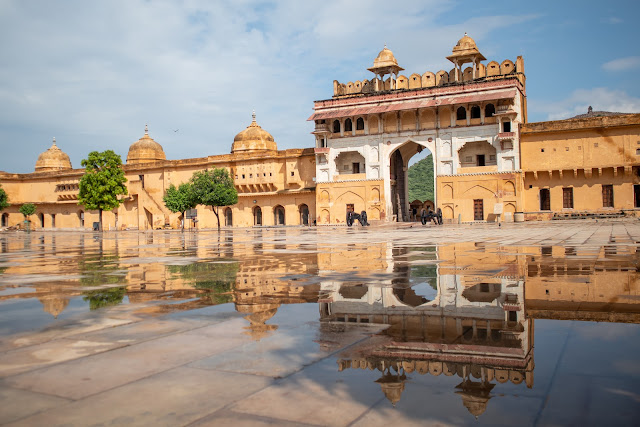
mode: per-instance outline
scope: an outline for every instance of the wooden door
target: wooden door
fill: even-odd
[[[474,220],[476,221],[480,221],[484,220],[483,205],[483,199],[474,199]]]

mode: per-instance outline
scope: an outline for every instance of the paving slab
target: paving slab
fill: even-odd
[[[62,338],[36,345],[0,353],[0,378],[2,378],[34,370],[54,364],[81,358],[91,355],[108,351],[126,346],[127,343],[89,340],[79,340],[68,338]]]
[[[235,412],[226,409],[222,409],[216,412],[190,424],[189,427],[204,427],[208,426],[223,427],[252,426],[250,427],[276,426],[287,427],[310,427],[314,424],[300,423],[287,421],[280,419],[263,417]]]
[[[146,426],[181,426],[200,419],[232,402],[247,396],[269,385],[271,380],[264,377],[221,372],[204,371],[185,367],[179,367],[125,385],[58,408],[51,409],[21,420],[11,425],[18,426],[32,426],[37,425],[60,426],[111,425]]]
[[[0,387],[0,402],[4,402],[0,406],[0,425],[1,425],[53,408],[62,408],[72,401],[66,399],[9,387]]]
[[[240,345],[250,339],[238,333],[245,321],[241,319],[236,319],[192,331],[168,336],[96,355],[11,377],[5,379],[6,384],[16,387],[72,399],[79,399],[173,368],[177,367]]]
[[[320,334],[321,326],[320,322],[308,322],[293,328],[286,329],[286,333],[278,334],[273,334],[261,340],[248,342],[226,352],[193,362],[189,366],[202,369],[210,369],[269,376],[276,378],[284,377],[331,354],[368,337],[386,327],[382,325],[362,328],[341,328],[341,331],[326,331]]]
[[[355,382],[346,381],[345,377],[348,373],[338,372],[336,360],[330,357],[284,379],[279,380],[271,386],[229,407],[231,411],[271,418],[277,418],[292,422],[329,426],[346,426],[355,420],[381,399],[379,389],[372,388],[368,382],[359,381]]]
[[[48,328],[41,331],[19,334],[3,337],[0,343],[0,351],[2,352],[18,348],[40,344],[54,339],[63,338],[89,332],[102,330],[131,323],[135,320],[106,317],[93,317],[66,321],[60,325]]]

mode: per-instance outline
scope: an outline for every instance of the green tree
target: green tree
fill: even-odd
[[[220,230],[220,222],[218,208],[222,206],[229,206],[237,203],[238,199],[238,194],[233,182],[227,170],[222,168],[215,168],[217,169],[200,171],[194,173],[191,179],[191,183],[193,186],[193,191],[197,204],[201,204],[211,206],[213,211],[217,218],[218,230]]]
[[[103,152],[94,151],[89,154],[87,159],[83,159],[81,164],[85,169],[85,173],[82,177],[79,184],[79,189],[78,204],[83,206],[88,210],[99,210],[99,228],[102,232],[102,214],[103,210],[111,210],[116,208],[120,205],[121,201],[118,196],[127,194],[126,181],[122,167],[122,162],[121,157],[111,150],[107,150]]]
[[[30,225],[30,221],[28,217],[32,215],[36,212],[36,207],[34,204],[30,203],[26,203],[26,204],[21,205],[18,212],[22,213],[25,219],[25,228],[28,233],[31,229]]]
[[[0,211],[2,211],[2,210],[10,205],[8,201],[8,197],[4,189],[0,186]]]
[[[182,230],[184,233],[185,213],[187,210],[195,208],[198,204],[194,194],[192,184],[188,183],[183,183],[176,188],[172,183],[169,188],[168,188],[163,198],[164,204],[171,212],[178,213],[178,212],[182,214]]]
[[[201,262],[185,265],[168,265],[167,270],[174,275],[181,278],[195,288],[204,291],[203,297],[209,300],[210,303],[214,305],[232,302],[237,273],[239,269],[239,262],[228,259],[225,259],[220,262],[211,263],[207,262]]]
[[[23,214],[25,220],[28,220],[28,217],[32,215],[36,212],[36,207],[34,204],[30,203],[25,203],[27,204],[23,204],[19,209],[19,212]]]
[[[83,293],[83,300],[89,302],[90,310],[94,310],[105,307],[118,305],[122,302],[127,291],[126,287],[115,287],[117,288],[98,289],[100,290],[87,291]]]
[[[434,186],[433,161],[432,156],[430,153],[427,157],[415,163],[409,168],[408,173],[409,201],[419,200],[423,202],[427,200],[434,201]]]

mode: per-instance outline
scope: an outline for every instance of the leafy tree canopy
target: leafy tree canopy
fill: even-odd
[[[85,173],[81,179],[79,185],[79,204],[84,206],[89,210],[111,210],[118,207],[121,202],[117,196],[127,194],[126,181],[122,167],[122,162],[121,157],[111,150],[107,150],[103,152],[96,151],[89,153],[88,158],[82,160],[81,164],[85,169]]]
[[[34,214],[36,210],[36,206],[35,205],[30,203],[25,203],[27,204],[23,204],[19,209],[19,212],[22,213],[25,218]]]
[[[0,186],[0,211],[9,206],[8,197],[4,189]]]
[[[217,218],[218,224],[218,230],[220,227],[220,221],[218,211],[218,207],[236,204],[238,200],[238,194],[231,177],[226,169],[220,168],[215,168],[217,169],[200,171],[194,173],[190,181],[193,187],[193,193],[198,204],[211,206]]]
[[[198,204],[193,190],[193,185],[189,183],[183,183],[177,188],[172,184],[171,184],[163,198],[164,204],[171,212],[183,214],[183,221],[184,219],[184,214],[187,210],[195,208]],[[184,229],[184,220],[182,229]]]
[[[432,155],[430,153],[427,157],[410,166],[408,173],[409,201],[419,200],[423,202],[427,200],[434,201],[434,179]]]

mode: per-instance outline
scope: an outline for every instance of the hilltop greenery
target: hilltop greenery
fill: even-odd
[[[409,167],[408,174],[409,198],[409,203],[417,199],[423,202],[427,200],[434,200],[434,177],[432,156],[430,153],[427,157]]]

